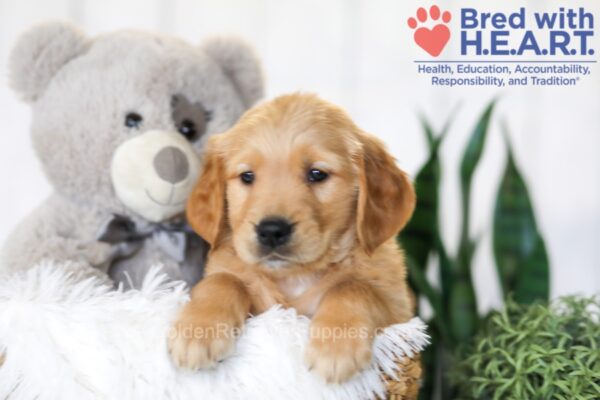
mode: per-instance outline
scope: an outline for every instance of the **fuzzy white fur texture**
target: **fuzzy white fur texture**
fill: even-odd
[[[399,372],[393,360],[404,355],[410,356],[424,348],[429,343],[423,322],[416,318],[407,323],[391,326],[375,339],[374,364],[367,370],[343,385],[328,385],[308,370],[303,362],[303,352],[308,334],[309,320],[296,314],[294,310],[274,307],[265,313],[249,319],[233,355],[213,370],[195,372],[176,370],[167,355],[166,335],[177,310],[188,298],[184,285],[178,282],[169,283],[158,267],[150,270],[140,290],[123,291],[111,289],[104,280],[94,277],[83,280],[77,278],[69,267],[51,262],[43,262],[28,271],[0,279],[0,353],[6,352],[4,363],[0,368],[0,398],[21,399],[230,399],[373,399],[385,396],[385,386],[380,369],[393,376]]]

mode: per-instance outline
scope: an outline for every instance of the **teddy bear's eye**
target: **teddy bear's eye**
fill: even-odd
[[[190,141],[194,141],[201,137],[205,132],[209,121],[211,117],[211,113],[199,102],[192,102],[182,95],[174,95],[171,100],[171,107],[172,119],[177,130]]]
[[[196,126],[194,122],[188,119],[184,119],[180,124],[178,128],[179,132],[189,140],[191,140],[195,139],[197,133]]]
[[[140,114],[133,112],[126,114],[125,121],[125,125],[129,128],[139,128],[140,125],[143,120],[143,118]]]

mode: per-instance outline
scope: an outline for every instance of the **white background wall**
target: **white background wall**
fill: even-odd
[[[491,255],[490,236],[493,203],[505,157],[498,121],[503,118],[508,122],[518,161],[529,184],[539,222],[546,239],[552,265],[552,291],[554,296],[573,293],[598,293],[600,288],[600,68],[594,64],[592,75],[573,88],[508,88],[501,91],[487,88],[431,88],[426,77],[418,76],[412,60],[422,58],[424,53],[414,45],[406,21],[423,2],[398,0],[0,0],[0,120],[3,126],[0,136],[0,180],[3,184],[0,200],[0,241],[4,240],[14,225],[39,203],[51,190],[32,151],[28,131],[30,110],[7,88],[6,65],[10,48],[19,33],[36,22],[52,18],[68,19],[80,25],[91,35],[127,27],[157,30],[197,42],[207,35],[217,33],[232,33],[241,35],[254,44],[263,60],[266,72],[268,97],[287,92],[301,90],[314,91],[346,108],[363,128],[382,137],[388,144],[403,168],[414,175],[425,158],[425,145],[417,118],[417,111],[423,111],[439,129],[458,102],[462,106],[443,149],[445,167],[442,196],[444,233],[451,250],[457,244],[460,218],[457,169],[467,137],[478,114],[490,98],[502,94],[480,169],[475,178],[472,231],[483,235],[474,264],[480,308],[485,309],[499,302],[499,290]],[[469,5],[484,9],[513,11],[524,5],[539,11],[556,9],[560,6],[584,6],[600,20],[600,1],[447,1],[436,2],[453,13],[456,22],[460,6]],[[449,60],[458,55],[457,40],[451,41],[443,56]],[[597,54],[600,50],[598,30],[592,44]]]

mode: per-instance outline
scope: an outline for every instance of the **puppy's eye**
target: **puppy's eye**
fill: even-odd
[[[196,126],[194,122],[188,119],[184,119],[178,127],[179,132],[185,137],[189,140],[192,140],[196,138],[197,133]]]
[[[313,169],[308,170],[307,178],[309,182],[319,182],[323,181],[329,177],[329,175],[325,172],[318,169]]]
[[[126,115],[124,123],[126,127],[131,128],[139,128],[143,120],[143,118],[140,114],[133,112],[131,112]]]
[[[247,171],[240,174],[240,178],[243,183],[247,185],[249,185],[253,183],[255,176],[254,178],[254,173],[251,171]]]

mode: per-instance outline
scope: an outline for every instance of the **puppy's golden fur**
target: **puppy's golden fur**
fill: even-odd
[[[296,308],[299,313],[312,317],[311,336],[306,355],[307,363],[328,381],[338,382],[346,380],[370,363],[373,335],[377,329],[410,319],[413,310],[407,286],[403,255],[393,238],[410,218],[415,204],[415,194],[407,175],[399,169],[380,141],[359,129],[342,110],[312,95],[293,94],[281,97],[248,111],[230,131],[211,138],[207,148],[202,174],[188,203],[187,216],[194,229],[211,244],[206,276],[191,292],[191,300],[181,311],[169,341],[171,355],[176,364],[190,368],[201,368],[213,365],[232,352],[235,339],[234,331],[242,327],[248,314],[258,314],[277,304]],[[294,224],[291,239],[284,247],[267,251],[258,243],[256,229],[261,220],[274,216],[284,218]],[[324,181],[311,182],[306,175],[314,168],[329,175]],[[240,180],[240,173],[253,172],[254,180],[250,185]]]

